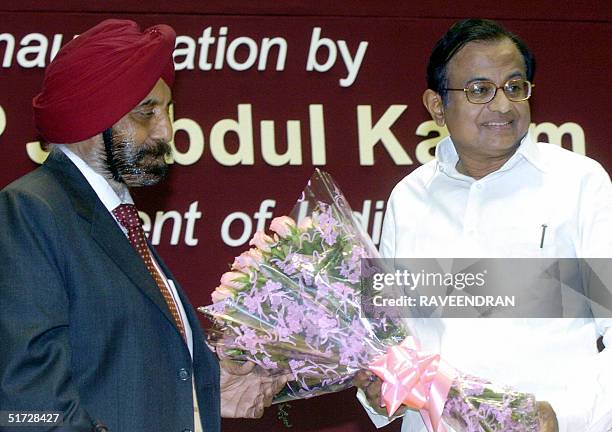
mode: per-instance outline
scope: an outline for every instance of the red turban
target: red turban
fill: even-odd
[[[54,143],[73,143],[90,138],[112,126],[142,101],[161,77],[171,88],[174,78],[174,67],[172,55],[176,36],[174,30],[166,25],[158,25],[141,32],[134,21],[110,19],[102,22],[71,41],[62,48],[46,70],[41,92],[33,99],[34,121],[39,132],[48,141]]]

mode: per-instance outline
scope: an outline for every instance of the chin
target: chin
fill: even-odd
[[[520,144],[521,139],[514,135],[510,137],[500,137],[496,140],[491,140],[488,147],[493,150],[504,151],[508,151],[517,148]]]

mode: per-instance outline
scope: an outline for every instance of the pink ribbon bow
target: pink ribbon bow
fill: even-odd
[[[432,432],[447,432],[446,426],[440,422],[447,396],[456,374],[453,368],[440,359],[439,354],[431,354],[419,351],[418,341],[413,337],[408,337],[399,345],[389,347],[386,353],[377,357],[368,368],[383,381],[381,392],[389,417],[403,404],[412,409],[418,409],[428,430]]]

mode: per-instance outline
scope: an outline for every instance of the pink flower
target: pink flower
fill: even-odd
[[[298,226],[299,230],[303,232],[307,231],[313,227],[313,222],[312,218],[307,216],[302,219]]]
[[[295,221],[291,218],[287,216],[282,216],[272,219],[270,226],[270,230],[278,234],[282,238],[284,238],[291,234],[292,230],[296,227]]]
[[[252,248],[248,251],[243,252],[240,256],[236,257],[232,265],[232,269],[247,273],[250,269],[259,269],[259,265],[263,260],[263,256],[260,250],[256,248]]]
[[[249,245],[255,246],[259,249],[264,252],[271,252],[270,245],[274,243],[274,241],[271,237],[267,235],[262,231],[257,231],[249,243]]]
[[[221,285],[216,288],[215,289],[211,295],[211,296],[213,303],[216,303],[226,299],[226,298],[233,297],[234,293],[232,289],[230,287],[223,285]]]
[[[252,248],[247,252],[250,257],[258,264],[262,263],[264,260],[263,254],[262,254],[261,250],[260,250],[256,248]]]
[[[243,288],[244,284],[237,280],[245,277],[244,273],[236,272],[227,272],[222,275],[220,282],[221,282],[221,286],[225,286],[229,288]]]

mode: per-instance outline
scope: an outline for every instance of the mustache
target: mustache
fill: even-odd
[[[145,143],[144,145],[135,152],[135,158],[139,159],[147,155],[153,156],[155,157],[170,156],[172,150],[168,142],[164,140],[156,139]]]
[[[131,163],[137,163],[147,156],[152,156],[156,158],[168,156],[171,154],[172,150],[168,142],[162,139],[148,139],[138,146],[132,137],[124,134],[118,133],[113,130],[112,135],[112,148],[113,158],[116,162]]]

